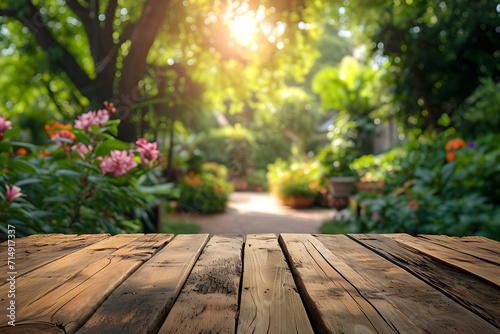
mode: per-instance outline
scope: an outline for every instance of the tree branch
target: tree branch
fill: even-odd
[[[85,95],[92,83],[92,81],[83,69],[79,65],[69,51],[56,40],[43,22],[37,8],[28,0],[24,1],[29,9],[27,13],[22,16],[14,15],[8,15],[20,21],[29,28],[35,37],[39,45],[46,51],[53,49],[59,49],[61,52],[61,57],[56,61],[56,65],[64,71],[79,90]]]
[[[104,33],[104,38],[112,42],[113,40],[112,36],[113,30],[113,23],[117,6],[117,0],[110,0],[105,13],[105,23],[104,30],[103,35]]]

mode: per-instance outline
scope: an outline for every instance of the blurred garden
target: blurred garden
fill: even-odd
[[[500,241],[500,5],[498,1],[344,0],[239,1],[175,0],[5,0],[0,5],[0,233],[7,233],[7,224],[14,225],[19,237],[37,233],[138,233],[154,231],[173,233],[197,233],[197,225],[170,221],[169,212],[214,214],[225,211],[233,191],[271,192],[283,205],[298,210],[318,206],[339,213],[320,228],[321,233],[385,233],[481,235]]]

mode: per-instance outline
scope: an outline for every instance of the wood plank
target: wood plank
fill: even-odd
[[[429,333],[452,333],[456,332],[477,333],[495,333],[499,329],[488,323],[482,318],[463,307],[422,280],[401,268],[380,255],[371,247],[364,247],[364,244],[376,243],[380,247],[392,247],[388,253],[397,257],[407,255],[401,262],[408,261],[416,261],[424,257],[423,267],[417,266],[416,270],[423,270],[428,275],[435,275],[433,266],[426,266],[426,261],[434,262],[419,253],[410,250],[390,239],[378,236],[368,235],[349,235],[356,240],[360,240],[361,244],[343,235],[322,235],[317,237],[325,246],[347,264],[369,284],[373,291],[365,291],[364,287],[359,286],[360,280],[343,271],[342,274],[352,282],[362,294],[374,293],[393,304],[424,332]],[[491,296],[476,306],[480,307],[490,301],[497,305],[497,315],[500,300],[495,300]],[[455,289],[461,290],[464,301],[468,300],[467,290],[460,286],[454,286]],[[453,275],[445,278],[453,280]],[[490,318],[494,315],[489,313]],[[451,271],[457,270],[447,268]],[[389,317],[388,321],[393,322]],[[463,276],[469,276],[462,273]],[[484,285],[488,284],[479,282]]]
[[[17,309],[23,309],[80,272],[93,263],[105,258],[115,251],[141,236],[140,234],[125,234],[123,235],[117,235],[103,240],[72,253],[66,256],[28,273],[16,280],[16,289],[19,293],[16,294],[16,305]],[[2,309],[7,307],[8,300],[6,297],[9,290],[9,285],[0,286],[0,306]],[[7,324],[7,318],[0,318],[0,326]]]
[[[419,235],[418,237],[425,239],[444,247],[466,254],[473,256],[481,260],[489,262],[496,265],[500,265],[500,243],[499,246],[484,242],[470,241],[466,241],[462,238],[443,235]]]
[[[14,239],[15,243],[15,265],[18,278],[38,268],[78,250],[110,237],[109,234],[66,235],[62,234],[52,234],[50,235],[35,235],[24,238]],[[5,275],[7,271],[7,262],[3,262],[0,268],[0,274]],[[0,254],[5,254],[7,250],[5,242],[0,249]],[[0,286],[8,283],[2,277],[0,281]]]
[[[164,248],[143,265],[112,293],[76,334],[111,333],[156,333],[161,325],[172,306],[201,252],[209,238],[209,234],[196,234],[192,235],[179,235]]]
[[[19,313],[16,323],[28,325],[43,323],[59,328],[61,333],[74,333],[95,311],[116,287],[118,286],[141,265],[172,239],[174,235],[158,234],[147,234],[136,239],[115,251],[108,256],[93,263],[55,289],[48,291],[44,296],[28,306],[23,308]]]
[[[500,266],[484,261],[470,255],[455,251],[436,244],[422,238],[415,237],[405,234],[397,234],[393,235],[386,235],[386,236],[399,242],[407,245],[430,257],[435,260],[468,273],[484,280],[500,288]]]
[[[301,234],[280,234],[280,243],[292,269],[316,332],[324,333],[398,333],[402,331],[408,333],[420,333],[419,329],[403,314],[391,304],[381,298],[377,291],[369,286],[365,280],[325,247],[321,242],[311,235]],[[360,292],[360,288],[367,291]]]
[[[242,258],[243,237],[239,235],[217,235],[212,237],[204,249],[187,280],[179,296],[158,333],[162,334],[169,333],[234,333],[236,328],[239,286],[242,272]]]
[[[313,333],[311,325],[290,271],[277,240],[275,234],[255,234],[247,236],[244,253],[243,276],[239,318],[238,322],[237,333],[280,333],[284,334],[293,333]]]

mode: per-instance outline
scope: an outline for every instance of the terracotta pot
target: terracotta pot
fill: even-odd
[[[283,201],[285,205],[291,206],[293,208],[307,208],[311,206],[314,202],[314,198],[304,197],[291,197]]]

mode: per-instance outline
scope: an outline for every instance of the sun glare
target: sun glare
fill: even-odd
[[[230,30],[230,36],[239,44],[245,47],[250,47],[253,51],[258,48],[256,41],[260,26],[265,16],[265,6],[260,6],[257,11],[249,10],[247,3],[244,3],[238,7],[234,6],[230,7],[224,16]],[[234,5],[238,5],[237,1]]]
[[[254,41],[257,30],[257,22],[250,11],[248,13],[234,17],[229,23],[230,33],[232,38],[233,38],[240,44],[247,47]]]

